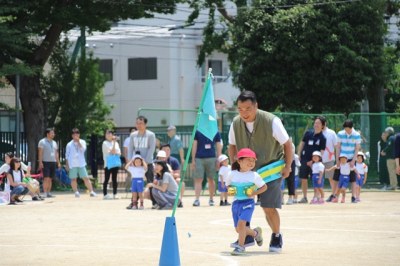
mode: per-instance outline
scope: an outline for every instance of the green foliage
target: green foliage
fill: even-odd
[[[70,138],[70,133],[72,128],[76,127],[80,129],[82,137],[94,134],[102,135],[105,129],[113,126],[112,122],[105,117],[110,113],[111,108],[104,103],[103,96],[103,89],[106,78],[99,71],[98,60],[94,59],[90,53],[89,58],[79,58],[78,64],[70,64],[70,57],[67,49],[71,46],[67,40],[57,45],[50,60],[51,70],[48,74],[42,77],[42,85],[43,93],[48,104],[48,119],[50,125],[55,125],[59,136],[65,144]]]
[[[253,6],[238,5],[238,14],[235,19],[225,23],[228,29],[210,32],[211,26],[207,25],[204,32],[206,40],[202,49],[207,56],[211,51],[224,49],[228,54],[234,82],[241,90],[247,89],[257,92],[260,107],[269,110],[313,112],[318,113],[323,111],[348,112],[358,109],[358,102],[366,97],[370,99],[370,105],[374,111],[382,107],[377,96],[382,95],[385,78],[385,65],[383,37],[386,29],[384,18],[386,0],[370,0],[349,2],[290,0],[267,0],[265,1],[253,1]],[[217,41],[225,38],[225,43]],[[199,60],[203,59],[204,55],[200,54]],[[218,7],[220,1],[214,1]]]

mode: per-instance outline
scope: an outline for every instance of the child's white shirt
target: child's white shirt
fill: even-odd
[[[320,174],[321,171],[322,173],[325,169],[325,167],[323,163],[321,162],[316,162],[312,164],[312,174]]]
[[[348,163],[342,164],[341,163],[339,167],[340,171],[340,174],[343,175],[350,175],[350,172],[355,169],[355,167],[351,167],[350,164],[351,163],[346,162]]]
[[[218,181],[221,181],[226,182],[227,179],[229,174],[231,171],[231,167],[230,165],[224,166],[224,165],[220,167],[218,175]],[[222,179],[219,177],[222,176]]]
[[[128,170],[131,174],[132,178],[143,178],[145,176],[145,172],[146,172],[143,166],[138,167],[134,166],[130,166],[129,165]]]
[[[356,162],[355,167],[356,168],[358,173],[360,174],[364,174],[368,172],[368,166],[364,163],[360,163]]]
[[[227,186],[231,185],[233,183],[253,183],[259,188],[265,185],[264,181],[258,173],[253,171],[242,172],[236,171],[238,170],[234,170],[229,173],[227,180],[225,182]]]

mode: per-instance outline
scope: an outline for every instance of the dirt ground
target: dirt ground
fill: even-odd
[[[262,226],[265,240],[262,247],[254,246],[247,249],[248,257],[231,257],[229,244],[238,238],[234,230],[229,207],[207,206],[208,196],[201,196],[201,207],[192,207],[193,191],[188,191],[189,196],[184,197],[184,208],[177,209],[176,220],[181,265],[354,265],[399,265],[400,257],[400,192],[365,191],[362,195],[362,202],[357,204],[345,203],[317,205],[284,205],[280,213],[284,245],[282,254],[272,254],[267,251],[271,232],[267,225],[261,208],[257,207],[253,217],[252,226]],[[86,194],[76,199],[72,193],[55,193],[56,197],[42,202],[32,202],[28,195],[25,202],[19,206],[0,206],[1,223],[0,230],[0,265],[158,265],[165,221],[166,217],[171,215],[172,211],[150,210],[150,202],[145,202],[146,209],[141,211],[131,211],[124,209],[128,204],[127,194],[120,193],[122,199],[104,201],[101,196],[92,199]]]

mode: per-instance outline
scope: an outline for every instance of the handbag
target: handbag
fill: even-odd
[[[119,155],[117,154],[110,154],[109,156],[108,154],[107,161],[107,168],[109,169],[117,167],[121,167],[121,160]]]

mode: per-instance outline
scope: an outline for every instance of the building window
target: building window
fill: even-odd
[[[129,59],[128,60],[128,79],[131,80],[146,80],[157,79],[157,58],[131,58]]]
[[[99,71],[104,74],[105,74],[106,78],[106,81],[113,81],[113,60],[111,59],[101,59],[99,65]]]
[[[215,81],[219,82],[225,79],[225,75],[226,75],[223,70],[223,61],[221,60],[207,60],[207,65],[203,63],[202,67],[201,68],[202,82],[205,82],[206,78],[207,78],[206,75],[208,73],[208,69],[211,68],[212,68],[212,72]]]
[[[214,76],[223,76],[222,61],[223,60],[208,60],[208,68],[212,68],[212,72]]]

